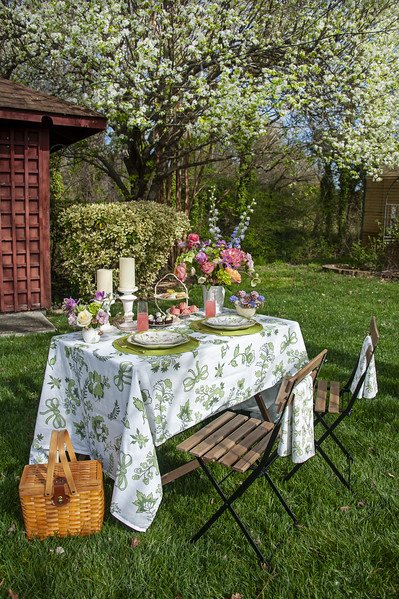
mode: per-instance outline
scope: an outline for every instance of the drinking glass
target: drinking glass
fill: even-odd
[[[143,332],[149,330],[148,311],[148,302],[140,299],[137,303],[137,332]]]
[[[206,291],[205,306],[205,315],[206,319],[216,316],[216,302],[215,298],[214,293],[211,289]]]

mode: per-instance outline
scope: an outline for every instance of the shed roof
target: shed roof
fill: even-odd
[[[94,134],[105,129],[106,125],[106,118],[101,114],[93,110],[76,105],[40,91],[40,92],[5,79],[0,79],[0,121],[17,121],[25,123],[37,123],[50,129],[50,142],[53,147],[61,145],[65,146]]]

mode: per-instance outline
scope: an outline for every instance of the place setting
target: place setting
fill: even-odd
[[[223,314],[216,316],[207,317],[201,320],[191,321],[189,325],[192,330],[203,333],[227,336],[240,336],[256,334],[262,331],[263,329],[262,325],[252,318],[250,319],[234,314]]]
[[[176,331],[166,330],[148,330],[141,332],[135,332],[129,335],[114,340],[113,345],[117,350],[124,353],[149,356],[156,355],[181,354],[195,349],[200,345],[198,340]]]
[[[205,319],[199,320],[191,321],[189,326],[193,330],[204,333],[227,336],[235,336],[250,335],[258,333],[262,331],[263,327],[254,317],[256,313],[256,309],[263,304],[265,298],[254,291],[248,293],[244,291],[239,291],[237,296],[233,295],[229,298],[230,302],[235,306],[236,313],[217,313],[215,302],[210,296],[205,303]]]

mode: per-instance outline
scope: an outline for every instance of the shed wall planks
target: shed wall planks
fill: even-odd
[[[47,129],[19,127],[0,124],[0,312],[14,312],[34,309],[49,308],[51,303],[49,218],[49,133]]]
[[[363,220],[361,237],[363,241],[367,241],[369,237],[375,237],[381,234],[384,228],[385,214],[386,203],[399,204],[399,182],[396,174],[390,176],[383,176],[381,181],[374,181],[370,178],[367,179],[364,206]]]

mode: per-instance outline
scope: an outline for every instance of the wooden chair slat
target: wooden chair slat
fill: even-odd
[[[243,473],[249,469],[261,456],[265,450],[270,440],[272,432],[271,430],[267,435],[236,463],[231,467],[236,471]]]
[[[218,460],[218,462],[223,464],[226,466],[231,466],[235,463],[258,441],[262,438],[267,435],[273,425],[267,422],[263,422],[255,429],[244,439],[239,443],[238,443],[227,453]]]
[[[225,424],[217,430],[208,436],[204,439],[197,445],[191,448],[190,453],[196,457],[200,457],[207,453],[211,449],[236,429],[244,422],[248,420],[247,416],[239,414]]]
[[[331,413],[339,413],[340,409],[340,386],[339,382],[335,381],[331,381],[330,384],[329,411]]]
[[[254,396],[258,407],[262,416],[265,421],[267,421],[271,422],[271,420],[270,416],[263,399],[261,395],[257,392]]]
[[[228,411],[223,414],[201,429],[186,439],[181,443],[177,445],[177,449],[183,451],[189,451],[193,447],[203,440],[203,439],[216,430],[225,423],[235,417],[236,415],[235,413]]]
[[[317,394],[315,406],[315,411],[318,412],[325,412],[326,407],[327,391],[327,381],[323,380],[319,380],[318,382],[317,389]]]
[[[369,332],[372,340],[373,346],[374,350],[375,349],[378,343],[380,337],[375,317],[373,316],[371,320],[370,326],[370,330]]]
[[[237,429],[231,433],[207,453],[203,457],[211,461],[217,460],[223,456],[228,451],[261,423],[261,421],[255,418],[251,418],[245,422]]]

